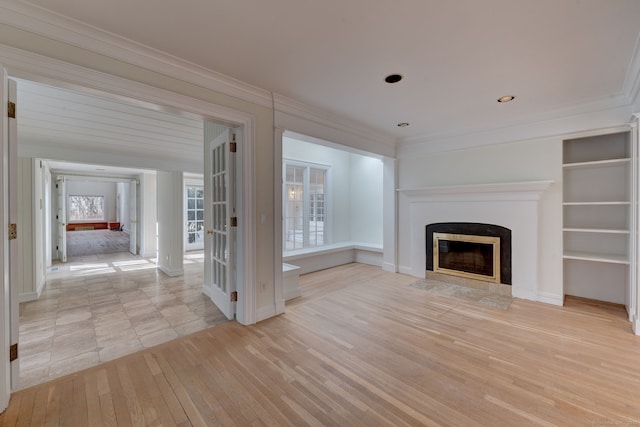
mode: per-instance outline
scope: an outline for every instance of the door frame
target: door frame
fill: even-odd
[[[191,113],[199,116],[206,120],[220,122],[241,130],[243,144],[240,159],[242,174],[239,178],[240,191],[243,209],[239,217],[239,223],[243,228],[239,242],[238,273],[242,280],[238,287],[237,321],[242,324],[252,324],[256,322],[256,291],[255,268],[256,262],[255,249],[257,245],[256,236],[254,189],[255,175],[255,118],[252,114],[148,85],[14,48],[0,45],[0,57],[9,77],[19,78],[79,91],[86,91],[114,97],[118,99],[130,99],[152,108],[168,108],[173,111]],[[0,328],[10,327],[13,323],[8,313],[0,316]],[[3,191],[2,199],[6,202],[8,194]],[[12,283],[11,287],[17,291],[17,283]]]

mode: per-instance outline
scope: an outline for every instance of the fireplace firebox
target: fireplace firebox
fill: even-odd
[[[426,225],[426,243],[427,261],[426,270],[438,273],[495,283],[511,285],[511,230],[496,225],[477,223],[437,223]]]

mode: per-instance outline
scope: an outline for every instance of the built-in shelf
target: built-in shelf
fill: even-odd
[[[564,259],[568,259],[588,261],[597,262],[617,264],[623,264],[628,265],[629,261],[627,257],[622,255],[611,255],[595,254],[583,252],[566,252],[562,255]]]
[[[603,206],[610,205],[608,206],[617,205],[630,205],[630,201],[596,201],[594,202],[563,202],[563,206]]]
[[[630,231],[626,229],[607,229],[585,228],[564,228],[563,231],[568,232],[594,233],[615,234],[630,234]]]
[[[563,144],[563,260],[564,289],[566,294],[624,304],[629,281],[631,221],[631,175],[632,169],[630,135],[628,131],[582,138],[565,140]]]
[[[567,163],[563,164],[563,168],[570,169],[589,168],[589,169],[601,167],[609,167],[622,165],[630,163],[630,158],[621,158],[619,159],[614,159],[602,160],[583,162]]]

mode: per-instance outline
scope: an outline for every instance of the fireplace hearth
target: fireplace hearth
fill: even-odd
[[[511,231],[504,227],[489,224],[473,223],[450,222],[426,225],[426,270],[435,273],[500,284],[511,285]]]

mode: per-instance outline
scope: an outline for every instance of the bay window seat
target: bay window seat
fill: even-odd
[[[356,242],[342,242],[321,246],[301,249],[291,250],[283,252],[283,262],[289,264],[299,267],[298,274],[304,274],[354,262],[363,263],[378,266],[382,266],[382,255],[383,249],[381,244],[375,244]]]
[[[118,222],[106,221],[94,221],[92,222],[79,222],[67,223],[66,228],[67,231],[84,230],[95,230],[108,229],[112,230],[119,229],[120,225]]]

